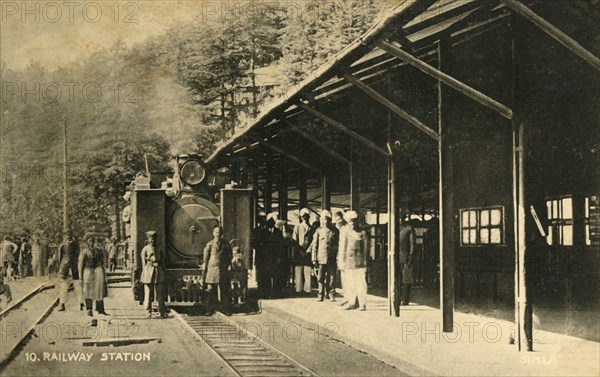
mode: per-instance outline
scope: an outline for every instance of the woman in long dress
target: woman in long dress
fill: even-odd
[[[103,299],[108,296],[108,291],[105,266],[106,264],[106,254],[103,235],[97,234],[89,233],[84,237],[85,245],[79,256],[79,272],[82,279],[82,289],[88,316],[93,316],[92,307],[93,300],[95,302],[97,314],[108,315],[105,311]]]

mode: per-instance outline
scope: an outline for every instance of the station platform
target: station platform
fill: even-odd
[[[314,328],[318,324],[322,335],[347,344],[394,366],[409,375],[474,376],[600,376],[600,343],[538,329],[534,330],[534,352],[518,352],[516,344],[509,344],[509,336],[514,328],[511,322],[484,316],[455,312],[453,333],[442,333],[441,310],[428,306],[412,303],[408,306],[402,306],[400,317],[389,316],[387,298],[368,295],[367,311],[345,310],[338,304],[343,300],[318,302],[314,297],[293,298],[274,300],[264,300],[260,302],[261,310],[308,328]]]
[[[85,310],[80,310],[75,294],[72,290],[67,296],[66,311],[58,311],[56,305],[43,321],[35,326],[35,333],[0,372],[3,377],[20,376],[146,376],[154,375],[169,376],[193,375],[198,376],[234,376],[230,369],[210,348],[195,338],[172,314],[166,319],[159,318],[157,312],[155,317],[149,318],[143,307],[133,300],[131,288],[127,284],[109,286],[109,295],[105,300],[105,309],[109,316],[98,315],[95,311],[90,318]],[[24,318],[16,322],[12,319],[0,321],[2,339],[20,336],[32,324]],[[40,278],[28,278],[9,283],[15,294],[13,300],[18,300],[22,293],[30,291],[43,282],[56,283],[56,279]],[[44,291],[58,296],[57,288]]]

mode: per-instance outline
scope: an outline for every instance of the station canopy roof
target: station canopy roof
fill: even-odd
[[[408,130],[408,138],[421,140],[422,150],[414,151],[414,155],[430,156],[437,162],[437,137],[436,86],[439,82],[397,52],[406,53],[431,66],[437,66],[440,39],[451,49],[491,30],[510,33],[507,26],[515,10],[514,3],[534,9],[545,6],[544,2],[504,0],[493,1],[461,0],[405,0],[390,10],[363,35],[351,43],[283,95],[264,105],[257,118],[240,127],[230,139],[220,145],[206,162],[214,168],[229,166],[235,161],[256,167],[262,177],[268,163],[287,167],[290,174],[298,170],[308,171],[317,176],[322,175],[339,177],[331,192],[343,193],[351,163],[362,165],[361,191],[385,193],[387,182],[387,160],[390,156],[390,128]],[[421,175],[437,180],[437,167],[418,165],[414,169],[422,169]],[[496,111],[506,118],[512,118],[512,111],[501,104],[494,104]],[[435,192],[431,196],[431,208],[436,206]],[[400,103],[404,108],[393,107]]]

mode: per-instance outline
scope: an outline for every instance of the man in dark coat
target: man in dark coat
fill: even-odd
[[[79,244],[73,237],[72,233],[69,232],[65,241],[59,247],[59,259],[60,263],[58,273],[60,281],[60,306],[59,311],[65,311],[65,305],[68,286],[72,278],[74,286],[80,307],[82,311],[85,305],[83,300],[78,268],[78,262],[80,251]]]
[[[26,238],[23,238],[20,247],[18,262],[18,272],[20,278],[26,278],[29,274],[29,267],[31,263],[32,256],[31,251],[31,246]]]
[[[266,226],[266,220],[263,213],[257,218],[257,226],[253,230],[251,243],[254,250],[254,262],[256,273],[256,280],[258,287],[258,294],[259,298],[263,298],[267,296],[267,283],[269,275],[267,271],[270,269],[271,262],[265,250]],[[251,260],[250,266],[252,266],[252,262]]]
[[[259,226],[254,229],[252,242],[255,252],[256,279],[258,286],[258,292],[259,298],[268,298],[281,293],[278,287],[279,283],[277,267],[282,258],[285,247],[282,234],[280,230],[276,228],[276,218],[270,213],[265,222],[259,219]]]
[[[413,276],[413,266],[415,261],[416,243],[416,233],[411,223],[402,216],[399,233],[399,254],[396,266],[396,284],[402,287],[396,291],[402,296],[402,305],[409,305],[412,285],[414,283]],[[400,282],[398,276],[401,271],[402,278]],[[395,301],[398,304],[400,297],[397,297]]]

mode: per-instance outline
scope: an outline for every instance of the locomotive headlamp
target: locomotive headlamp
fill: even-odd
[[[204,180],[206,173],[205,169],[199,161],[192,160],[183,164],[182,168],[181,166],[180,176],[182,180],[185,184],[190,186],[199,184]]]

